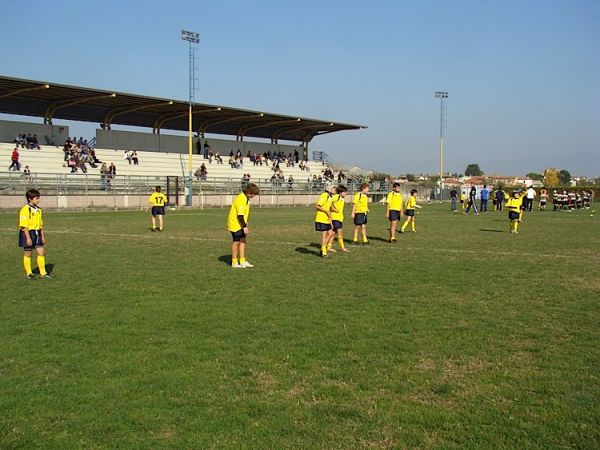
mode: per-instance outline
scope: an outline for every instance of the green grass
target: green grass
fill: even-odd
[[[46,213],[47,251],[55,279],[26,281],[16,240],[16,214],[0,214],[0,344],[0,448],[554,448],[598,448],[600,439],[600,341],[599,220],[588,211],[528,213],[518,236],[508,234],[507,212],[477,216],[450,215],[446,205],[425,206],[418,216],[418,232],[399,235],[398,245],[387,244],[387,226],[381,206],[373,206],[369,226],[372,244],[323,260],[316,256],[318,236],[313,227],[314,212],[311,208],[253,209],[248,254],[256,269],[229,269],[230,236],[224,227],[227,210],[179,211],[167,214],[165,233],[149,233],[149,215],[142,212]]]

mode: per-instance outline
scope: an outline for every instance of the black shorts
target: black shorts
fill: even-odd
[[[546,205],[547,204],[547,200],[540,200],[540,204],[542,205]]]
[[[332,226],[333,230],[338,230],[343,228],[343,222],[336,220],[332,220]]]
[[[509,220],[517,220],[521,217],[520,216],[519,212],[515,211],[509,211]]]
[[[332,230],[332,225],[328,223],[325,223],[315,222],[315,230],[320,232]]]
[[[165,210],[164,206],[153,206],[152,209],[152,216],[163,215],[165,215]]]
[[[409,217],[414,217],[415,214],[415,210],[413,209],[409,209],[405,210],[405,215]]]
[[[243,229],[240,229],[240,230],[233,232],[231,232],[232,237],[234,242],[238,242],[246,237],[245,233],[244,233]]]
[[[367,224],[367,214],[365,213],[355,213],[354,224],[355,225],[363,225]]]
[[[389,220],[392,221],[397,221],[400,219],[401,211],[395,210],[390,210],[389,213]]]
[[[43,244],[40,230],[29,230],[29,235],[32,242],[32,246],[27,246],[25,233],[22,229],[19,233],[19,247],[22,247],[24,250],[29,251],[39,247],[43,247]]]

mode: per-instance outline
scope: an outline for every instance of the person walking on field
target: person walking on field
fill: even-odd
[[[477,209],[476,200],[476,191],[477,193],[475,186],[472,186],[469,192],[469,196],[467,210],[466,208],[465,214],[468,214],[471,208],[473,208],[475,215],[479,215],[479,213]]]
[[[8,169],[10,172],[11,168],[14,171],[20,171],[20,167],[19,158],[20,156],[17,148],[15,147],[11,155],[11,164]]]

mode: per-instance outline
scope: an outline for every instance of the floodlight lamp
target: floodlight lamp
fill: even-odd
[[[181,30],[181,39],[189,42],[198,44],[200,40],[199,35],[199,33],[183,30]]]

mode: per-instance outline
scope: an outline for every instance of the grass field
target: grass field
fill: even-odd
[[[514,448],[519,449],[598,448],[600,444],[600,219],[586,211],[572,213],[534,212],[527,215],[518,235],[508,234],[507,213],[488,213],[477,217],[449,214],[447,205],[425,206],[417,218],[417,233],[400,234],[398,245],[389,245],[383,207],[374,205],[369,220],[370,246],[351,247],[352,253],[319,259],[312,208],[252,209],[248,257],[255,269],[228,268],[230,237],[224,228],[226,209],[169,212],[164,233],[149,233],[149,214],[140,212],[45,213],[48,259],[55,279],[26,281],[17,244],[16,214],[0,214],[0,274],[2,285],[0,312],[0,448]]]

